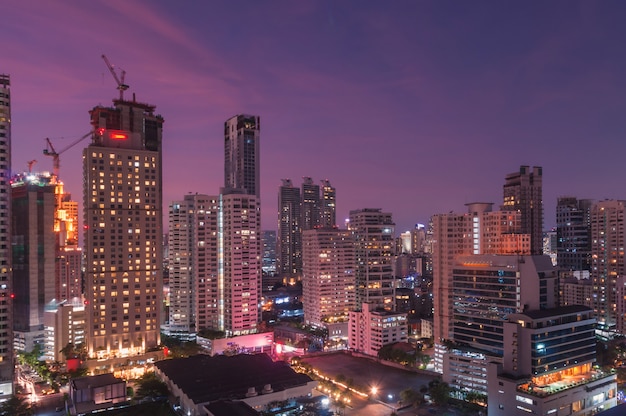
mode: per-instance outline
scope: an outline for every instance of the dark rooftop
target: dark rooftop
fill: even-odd
[[[250,388],[254,388],[259,395],[268,383],[273,391],[279,391],[298,386],[304,385],[312,380],[309,376],[295,372],[287,363],[281,361],[275,362],[266,354],[241,354],[233,356],[216,355],[218,356],[199,355],[183,358],[159,361],[154,365],[175,384],[192,400],[196,403],[202,403],[225,399],[244,399]]]
[[[576,313],[581,312],[590,312],[593,310],[583,305],[571,305],[542,310],[528,311],[521,313],[533,319],[539,319],[546,318],[554,316],[555,317]]]
[[[260,414],[251,407],[244,402],[240,401],[223,400],[219,400],[206,405],[205,406],[206,410],[213,416],[255,416]]]
[[[74,379],[72,381],[76,389],[81,390],[88,388],[100,387],[124,382],[125,381],[114,377],[113,373],[107,373],[99,375],[91,376],[87,376]]]

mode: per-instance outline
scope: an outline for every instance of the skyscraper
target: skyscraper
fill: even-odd
[[[23,174],[12,177],[12,205],[13,215],[12,219],[13,263],[13,281],[15,297],[14,304],[13,328],[17,348],[24,351],[31,351],[36,344],[43,344],[44,334],[44,306],[55,298],[55,262],[58,246],[54,228],[56,199],[55,194],[56,186],[49,175],[35,174]]]
[[[229,193],[222,193],[220,198],[219,239],[218,252],[222,254],[219,265],[218,288],[219,329],[225,332],[227,336],[233,336],[251,334],[257,332],[260,319],[261,279],[262,272],[260,203],[256,196],[245,193],[238,193],[233,190]]]
[[[284,279],[291,280],[298,280],[302,269],[301,236],[301,205],[300,192],[299,188],[294,187],[290,179],[283,179],[282,185],[279,189],[278,202],[278,227],[277,244],[278,248],[277,267],[277,274]]]
[[[240,114],[230,118],[225,122],[224,171],[224,189],[245,189],[246,193],[260,198],[260,116]]]
[[[218,330],[218,223],[219,197],[199,194],[184,195],[184,200],[171,202],[169,209],[169,233],[168,237],[169,255],[169,282],[170,294],[169,321],[165,328],[169,335],[185,338],[205,328]]]
[[[87,349],[89,356],[105,358],[140,354],[160,344],[160,315],[162,291],[163,244],[162,225],[162,116],[154,114],[155,106],[138,102],[114,99],[114,107],[96,106],[90,112],[93,134],[92,143],[83,150],[84,188],[84,204],[85,294],[87,305],[88,342]]]
[[[520,166],[520,171],[506,175],[505,182],[503,189],[503,203],[502,210],[511,211],[519,211],[522,215],[522,233],[531,235],[531,254],[536,255],[543,255],[543,212],[542,189],[542,168],[536,166],[531,169],[529,166]]]
[[[302,217],[301,222],[301,227],[302,231],[312,229],[318,227],[320,224],[320,187],[313,182],[312,178],[308,177],[303,177],[301,193],[302,202],[301,207],[301,213]]]
[[[5,398],[13,394],[13,336],[11,323],[13,319],[11,295],[12,291],[11,264],[12,256],[10,243],[11,239],[10,221],[11,215],[11,204],[10,200],[11,188],[9,179],[11,175],[11,105],[10,76],[5,74],[0,74],[0,151],[3,156],[0,160],[0,217],[4,218],[0,222],[0,297],[4,300],[0,301],[0,319],[3,323],[0,327],[0,399]]]
[[[55,174],[52,181],[56,184],[55,191],[56,202],[55,204],[54,231],[56,235],[57,243],[57,247],[55,297],[58,301],[70,299],[75,297],[80,298],[82,294],[82,249],[78,244],[78,203],[71,198],[71,194],[65,192],[63,183]]]
[[[347,322],[349,312],[355,308],[355,277],[354,273],[355,265],[353,237],[349,231],[332,228],[318,228],[303,232],[303,274],[302,278],[303,292],[303,306],[305,323],[319,327],[337,322]]]
[[[626,245],[625,208],[626,202],[615,200],[598,201],[591,209],[590,217],[591,223],[591,278],[594,292],[591,306],[594,310],[599,326],[603,329],[615,329],[618,314],[626,313],[626,311],[617,311],[617,288],[618,278],[626,273],[625,249]]]
[[[560,269],[572,271],[590,270],[591,253],[590,252],[591,243],[590,236],[590,211],[594,201],[587,199],[578,199],[574,197],[561,197],[557,199],[556,215],[557,229],[557,263]]]
[[[335,188],[331,185],[329,180],[322,180],[321,201],[321,210],[320,225],[323,227],[336,227],[336,192]]]
[[[356,284],[356,306],[359,310],[364,302],[371,304],[372,308],[381,307],[392,311],[395,307],[395,293],[396,281],[393,271],[393,264],[395,249],[394,225],[391,213],[386,213],[379,209],[367,209],[352,210],[349,214],[349,230],[353,233],[355,245],[356,266],[355,270]]]
[[[521,223],[520,212],[492,211],[492,203],[467,203],[467,213],[462,214],[454,213],[439,214],[432,217],[433,243],[433,294],[434,316],[435,356],[434,362],[436,371],[443,372],[443,341],[452,339],[453,317],[453,270],[457,258],[466,255],[491,254],[528,254],[530,250],[530,235],[520,233]]]

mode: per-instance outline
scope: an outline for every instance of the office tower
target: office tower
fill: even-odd
[[[301,231],[308,230],[318,227],[320,224],[320,187],[313,182],[312,178],[308,177],[303,177],[303,181],[301,189],[301,199],[302,197],[301,206]]]
[[[325,227],[335,227],[337,223],[336,222],[336,192],[335,188],[331,185],[329,180],[322,180],[321,197],[321,209],[320,226]]]
[[[11,264],[12,259],[11,246],[11,231],[10,227],[11,209],[10,197],[11,193],[11,186],[9,180],[11,173],[11,104],[10,77],[6,74],[0,74],[0,151],[4,157],[0,159],[0,217],[4,218],[0,222],[0,297],[4,300],[0,301],[0,326],[0,399],[4,399],[13,394],[13,336],[11,323],[13,320],[12,289]]]
[[[594,201],[587,199],[578,199],[574,197],[561,197],[557,199],[556,213],[557,233],[557,264],[561,270],[575,271],[590,270],[591,253],[590,252],[591,243],[590,238],[590,211]]]
[[[90,357],[107,358],[141,354],[160,344],[160,335],[163,253],[162,214],[162,156],[161,151],[163,117],[154,113],[155,106],[138,102],[114,99],[114,107],[95,106],[90,112],[93,133],[92,142],[83,151],[84,187],[84,203],[85,294],[87,305],[87,350]]]
[[[542,167],[537,167],[521,166],[518,172],[513,173],[506,175],[505,182],[503,189],[504,200],[502,210],[513,211],[519,211],[522,215],[522,228],[521,232],[531,236],[531,254],[536,255],[541,255],[543,247],[542,239],[543,231],[543,213],[542,190]]]
[[[224,188],[229,189],[245,189],[247,194],[254,195],[260,199],[260,116],[240,114],[230,118],[225,122],[224,171]]]
[[[592,310],[583,306],[575,305],[551,309],[519,312],[510,314],[503,328],[504,345],[504,358],[501,363],[492,362],[488,366],[488,416],[555,415],[593,415],[615,406],[617,402],[616,373],[603,371],[595,365],[596,354],[595,321]]]
[[[452,386],[462,391],[478,391],[487,394],[486,376],[487,370],[486,361],[501,361],[505,350],[511,344],[506,344],[503,334],[503,326],[511,314],[557,307],[558,285],[557,272],[548,256],[504,255],[489,254],[457,257],[452,273],[453,279],[452,285],[453,313],[451,323],[453,345],[444,356],[443,365],[443,379]]]
[[[282,185],[279,189],[278,202],[278,222],[277,249],[278,253],[277,262],[277,274],[285,280],[292,281],[299,280],[302,267],[301,244],[301,205],[300,192],[299,188],[294,187],[290,179],[282,179]]]
[[[305,323],[320,327],[337,322],[347,322],[348,312],[355,308],[355,280],[354,271],[355,265],[353,240],[350,231],[331,228],[319,228],[303,232],[303,265],[302,288],[304,315]]]
[[[12,199],[13,285],[15,295],[13,317],[13,327],[16,349],[29,352],[38,344],[42,345],[44,337],[44,306],[55,298],[55,261],[57,254],[57,237],[54,232],[55,210],[56,203],[55,192],[56,185],[49,174],[28,174],[16,175],[11,179],[12,185],[11,195]]]
[[[607,200],[598,202],[592,206],[590,214],[591,226],[591,275],[594,291],[592,306],[596,314],[599,328],[606,330],[616,329],[617,314],[626,312],[617,310],[617,282],[618,276],[622,276],[626,273],[624,249],[626,245],[624,217],[625,211],[625,201]]]
[[[169,292],[170,296],[168,325],[164,325],[164,332],[168,335],[184,339],[195,338],[195,334],[205,328],[218,329],[218,323],[218,232],[218,220],[219,198],[200,194],[188,194],[181,200],[172,202],[169,207],[169,232],[168,236],[169,258]]]
[[[395,248],[394,224],[391,213],[385,213],[380,209],[367,209],[352,210],[349,214],[349,230],[353,233],[355,244],[356,267],[355,271],[356,285],[356,306],[359,310],[364,302],[371,304],[372,308],[379,307],[389,310],[394,309],[396,280],[393,271],[393,264]]]
[[[277,245],[277,235],[275,230],[266,230],[262,232],[262,291],[271,290],[278,282],[279,284],[282,280],[277,273],[277,257],[276,253]]]
[[[443,372],[443,354],[445,350],[443,341],[452,339],[453,302],[452,293],[453,276],[452,271],[457,258],[464,255],[493,254],[528,254],[530,250],[530,237],[526,234],[520,234],[521,226],[520,212],[492,211],[492,203],[469,203],[465,214],[451,213],[434,215],[431,219],[432,225],[433,290],[435,351],[434,363],[436,371]]]
[[[261,281],[261,266],[260,205],[257,196],[230,190],[229,193],[222,193],[220,200],[220,216],[218,224],[220,232],[220,238],[218,250],[222,257],[218,277],[218,289],[219,329],[225,332],[227,336],[233,336],[251,334],[257,332],[260,319]]]

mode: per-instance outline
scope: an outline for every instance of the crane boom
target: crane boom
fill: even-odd
[[[123,92],[130,87],[124,83],[125,77],[125,72],[126,71],[122,70],[119,78],[113,66],[110,62],[107,57],[103,53],[102,57],[109,70],[117,84],[117,88],[120,92],[120,100],[123,101]]]
[[[71,148],[86,138],[93,134],[91,131],[77,139],[59,151],[56,151],[52,143],[49,138],[46,138],[47,147],[43,151],[44,155],[53,157],[53,173],[55,177],[58,177],[59,172],[60,168],[60,160],[59,156],[63,153]]]

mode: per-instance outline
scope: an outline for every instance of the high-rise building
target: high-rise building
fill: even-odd
[[[349,311],[355,309],[355,270],[354,246],[351,233],[346,230],[339,230],[335,228],[317,228],[303,232],[303,266],[302,287],[304,318],[306,323],[320,327],[337,322],[347,322]]]
[[[15,340],[15,348],[24,351],[31,351],[37,343],[43,347],[44,333],[44,306],[55,298],[55,262],[58,246],[54,229],[56,200],[55,195],[56,185],[50,175],[38,174],[14,175],[11,181],[12,185],[12,206],[13,282],[15,298],[14,303],[13,327]]]
[[[208,328],[218,330],[218,221],[219,197],[199,194],[190,194],[184,196],[183,200],[172,202],[169,207],[169,232],[168,236],[169,258],[169,287],[170,299],[168,324],[164,326],[164,332],[171,336],[186,338],[193,336],[201,330]]]
[[[87,350],[90,357],[104,358],[141,354],[160,344],[163,252],[162,215],[162,117],[154,113],[155,106],[138,102],[114,99],[114,107],[95,106],[90,112],[93,133],[92,142],[83,151],[84,187],[84,203],[85,296],[87,304]]]
[[[56,270],[55,299],[59,301],[82,297],[82,249],[78,244],[78,202],[72,200],[71,194],[65,192],[63,183],[55,174],[52,181],[56,184],[55,191],[56,203],[55,207],[54,226],[54,231],[57,237],[57,249]]]
[[[302,185],[301,194],[302,201],[301,202],[301,230],[303,231],[312,229],[318,227],[320,224],[320,187],[313,182],[312,178],[308,177],[303,177],[303,181]]]
[[[521,212],[522,230],[520,232],[531,235],[531,254],[535,255],[539,255],[543,254],[543,212],[542,189],[542,167],[537,167],[521,166],[518,172],[513,173],[506,175],[505,182],[503,189],[503,201],[502,210],[511,211],[517,211]]]
[[[230,118],[225,122],[224,171],[224,188],[229,189],[245,189],[246,193],[260,198],[260,116],[240,114]]]
[[[396,280],[393,270],[395,247],[394,225],[391,213],[386,213],[379,209],[367,209],[352,210],[349,214],[349,230],[353,233],[355,245],[356,266],[355,270],[356,288],[356,307],[360,308],[363,303],[371,304],[372,308],[381,307],[387,310],[392,310],[395,306],[395,296]]]
[[[321,181],[322,185],[321,192],[321,210],[320,225],[323,227],[336,227],[336,192],[335,188],[331,185],[330,181],[325,179]]]
[[[453,312],[451,323],[453,347],[449,348],[443,359],[443,379],[459,391],[477,391],[487,394],[487,361],[501,362],[505,350],[510,344],[504,343],[503,328],[510,314],[533,310],[540,310],[557,307],[558,285],[558,275],[548,256],[499,255],[490,254],[457,257],[453,272],[452,292]]]
[[[618,314],[626,311],[617,311],[617,281],[619,276],[624,276],[626,272],[625,251],[626,244],[625,233],[625,201],[611,200],[597,202],[592,206],[590,214],[591,228],[591,278],[594,290],[593,300],[591,306],[595,312],[599,327],[608,330],[615,329]]]
[[[260,320],[261,282],[262,266],[261,253],[261,225],[260,204],[257,196],[244,193],[238,193],[235,189],[220,195],[220,216],[218,223],[220,237],[218,251],[221,257],[219,261],[218,290],[219,330],[224,331],[227,336],[235,336],[257,333]]]
[[[530,250],[530,239],[528,234],[520,234],[520,212],[492,211],[492,203],[467,203],[468,210],[466,214],[451,213],[434,215],[431,219],[432,225],[433,291],[435,351],[434,364],[437,372],[443,372],[443,354],[445,350],[443,341],[452,339],[453,305],[452,291],[453,287],[453,271],[457,258],[466,255],[491,254],[528,254]]]
[[[13,394],[13,374],[14,370],[13,359],[13,335],[12,331],[13,309],[11,294],[13,290],[11,272],[12,255],[11,250],[11,220],[11,204],[10,200],[11,188],[9,179],[11,175],[11,102],[10,77],[6,74],[0,74],[0,152],[4,155],[0,159],[0,217],[4,218],[0,223],[0,296],[2,300],[0,304],[0,331],[0,400]]]
[[[349,316],[349,327],[348,342],[349,348],[372,356],[376,356],[379,349],[388,344],[399,342],[408,342],[408,336],[407,314],[380,309],[368,303],[363,303],[360,310],[350,311]]]
[[[594,201],[587,199],[578,199],[574,197],[561,197],[557,199],[556,213],[557,231],[557,264],[561,270],[573,271],[590,270],[591,255],[590,250],[591,246],[590,233],[590,211]]]
[[[302,269],[301,236],[301,204],[300,189],[293,186],[291,179],[282,179],[282,185],[279,189],[278,202],[278,224],[277,247],[278,254],[277,261],[277,272],[279,276],[286,280],[299,280]]]

